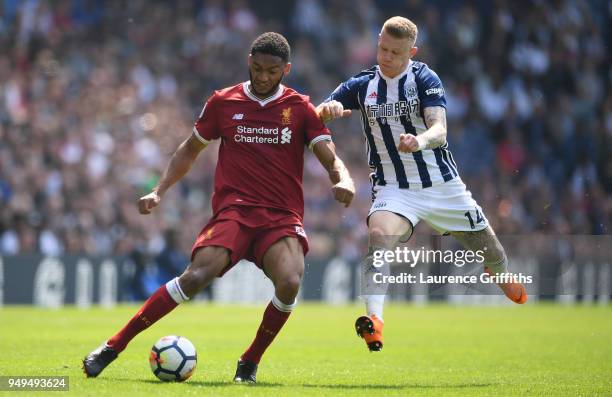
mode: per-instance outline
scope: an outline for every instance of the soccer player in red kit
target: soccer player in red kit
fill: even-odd
[[[215,277],[220,277],[241,259],[251,260],[261,268],[274,284],[275,294],[265,310],[261,324],[252,343],[239,359],[234,381],[255,383],[258,364],[264,352],[285,323],[294,307],[304,269],[304,256],[309,248],[302,222],[304,209],[302,183],[304,147],[309,147],[329,174],[335,199],[348,207],[354,195],[354,184],[342,161],[336,155],[330,132],[320,120],[308,98],[281,84],[281,80],[290,70],[290,48],[286,39],[278,33],[264,33],[253,42],[248,62],[250,75],[249,81],[215,92],[208,100],[195,124],[192,134],[175,151],[157,187],[138,201],[140,214],[147,214],[160,203],[165,192],[188,172],[199,153],[212,140],[221,139],[212,200],[213,216],[198,236],[192,250],[191,262],[182,275],[161,286],[122,329],[84,359],[83,368],[88,377],[96,377],[110,364],[135,336],[211,283]]]

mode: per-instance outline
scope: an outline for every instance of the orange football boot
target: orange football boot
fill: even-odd
[[[355,329],[358,336],[364,338],[369,350],[372,352],[382,350],[383,344],[383,337],[382,333],[384,325],[383,321],[379,319],[375,314],[370,317],[366,316],[362,316],[357,319],[355,323]]]
[[[523,284],[519,283],[511,282],[505,283],[499,283],[497,284],[507,297],[514,302],[518,304],[524,304],[528,299],[528,295],[526,290]],[[487,267],[484,267],[485,272],[492,276],[493,276],[493,272]]]

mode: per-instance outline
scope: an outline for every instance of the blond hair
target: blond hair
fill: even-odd
[[[394,16],[385,21],[381,30],[396,38],[403,39],[405,38],[410,40],[410,46],[413,47],[415,43],[417,38],[418,32],[417,26],[410,20],[406,18],[399,16]]]

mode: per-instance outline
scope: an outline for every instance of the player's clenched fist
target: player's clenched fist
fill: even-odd
[[[333,100],[332,101],[321,103],[316,109],[318,115],[320,119],[324,122],[330,121],[338,118],[347,116],[351,114],[351,110],[345,110],[340,102]]]
[[[157,192],[152,192],[144,196],[139,199],[138,204],[140,214],[150,214],[153,208],[155,208],[160,203],[161,199]]]
[[[334,197],[338,202],[342,203],[347,207],[349,206],[354,196],[355,192],[355,187],[353,181],[350,179],[346,180],[343,180],[339,182],[332,187],[332,191],[334,195]]]
[[[400,142],[398,146],[399,151],[408,153],[415,152],[420,150],[419,143],[415,136],[410,134],[400,134]]]

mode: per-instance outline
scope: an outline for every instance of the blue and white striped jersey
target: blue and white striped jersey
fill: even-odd
[[[457,168],[447,144],[432,150],[423,150],[413,153],[400,153],[397,148],[400,134],[406,133],[417,135],[427,131],[422,110],[427,107],[438,106],[447,107],[442,84],[438,76],[425,63],[411,60],[405,71],[392,79],[383,75],[377,65],[358,74],[338,86],[326,101],[335,100],[341,102],[345,109],[358,109],[361,113],[368,157],[374,185],[383,185],[397,186],[401,189],[425,188],[448,181],[458,176]]]

